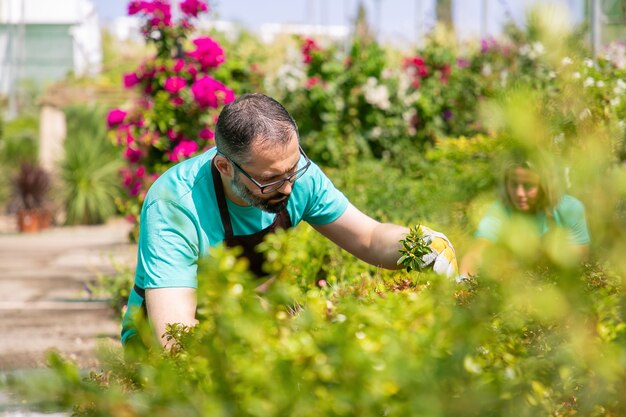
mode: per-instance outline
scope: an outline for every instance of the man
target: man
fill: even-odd
[[[253,272],[261,277],[263,258],[254,248],[268,234],[279,228],[290,228],[304,219],[320,233],[359,258],[373,265],[391,269],[397,268],[401,238],[409,231],[405,227],[380,223],[356,209],[299,147],[298,127],[285,108],[275,100],[262,94],[249,94],[240,97],[222,110],[216,126],[216,148],[174,166],[160,177],[149,190],[142,208],[135,284],[130,296],[122,330],[122,341],[126,344],[136,333],[132,318],[134,309],[145,307],[151,325],[165,347],[167,341],[162,337],[168,323],[180,323],[190,326],[195,325],[197,274],[197,261],[213,247],[223,241],[228,247],[241,246]],[[431,231],[433,241],[437,241],[427,262],[439,265],[437,269],[447,274],[456,273],[456,261],[452,247],[443,235]]]

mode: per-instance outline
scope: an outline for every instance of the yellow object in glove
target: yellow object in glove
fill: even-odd
[[[403,240],[404,250],[400,252],[404,254],[397,263],[406,265],[408,270],[414,269],[421,270],[430,268],[437,273],[458,280],[459,276],[458,269],[458,264],[453,246],[449,240],[443,233],[437,232],[425,226],[419,226],[411,230],[405,241]]]
[[[432,261],[426,263],[428,265],[432,262],[433,271],[439,274],[452,278],[452,277],[457,278],[459,274],[459,267],[454,249],[448,237],[442,233],[433,231],[427,227],[422,226],[425,237],[430,239],[428,246],[433,251],[430,253],[425,255],[422,259],[427,258],[432,258]]]
[[[428,246],[432,251],[422,257],[426,265],[430,265],[432,262],[432,268],[434,272],[450,277],[457,278],[459,274],[458,263],[456,257],[455,251],[452,244],[447,237],[443,233],[437,232],[425,226],[421,226],[421,228],[425,238],[429,241]]]

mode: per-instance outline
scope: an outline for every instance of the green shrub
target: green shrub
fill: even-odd
[[[95,224],[102,223],[117,213],[116,200],[121,197],[121,185],[119,179],[119,172],[123,165],[118,149],[106,138],[106,126],[102,120],[105,114],[103,110],[95,107],[71,107],[66,109],[67,127],[67,137],[64,144],[65,157],[61,163],[62,194],[66,211],[66,224]]]
[[[201,267],[198,294],[198,324],[193,330],[171,325],[168,334],[177,341],[172,352],[163,355],[157,341],[138,361],[122,362],[120,352],[106,360],[103,370],[83,379],[73,365],[53,354],[50,361],[55,376],[45,385],[38,385],[35,396],[67,409],[73,407],[76,415],[143,416],[166,415],[308,416],[381,416],[517,416],[622,415],[626,409],[622,393],[626,383],[625,351],[624,294],[620,278],[608,267],[593,263],[583,270],[560,266],[547,260],[539,264],[507,245],[499,246],[502,262],[478,281],[455,283],[436,275],[372,270],[357,261],[352,261],[352,278],[322,286],[313,285],[321,264],[309,262],[321,254],[317,235],[301,228],[275,235],[268,250],[290,255],[273,258],[272,268],[280,274],[267,294],[254,293],[256,284],[234,251],[217,248]],[[298,283],[291,278],[295,267],[305,280]],[[337,253],[327,252],[329,263],[342,258]],[[539,252],[548,254],[550,245],[544,245]],[[149,333],[144,340],[155,340]]]

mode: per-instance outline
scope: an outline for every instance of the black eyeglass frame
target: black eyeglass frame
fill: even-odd
[[[249,174],[238,164],[225,154],[218,150],[217,153],[227,159],[237,169],[260,189],[261,194],[268,194],[279,189],[287,182],[293,183],[305,173],[311,165],[311,161],[301,147],[299,145],[299,153],[305,158],[306,164],[301,168],[281,179],[265,184],[260,183]]]

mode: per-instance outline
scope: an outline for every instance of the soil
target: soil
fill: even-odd
[[[15,219],[11,217],[0,218],[0,335],[0,372],[46,367],[46,355],[49,350],[55,350],[76,363],[84,370],[98,366],[97,347],[119,347],[120,322],[106,300],[94,300],[87,288],[87,284],[95,281],[99,275],[115,273],[119,265],[134,266],[136,247],[128,241],[129,224],[124,219],[117,219],[102,226],[55,227],[33,234],[17,233],[12,226]]]

